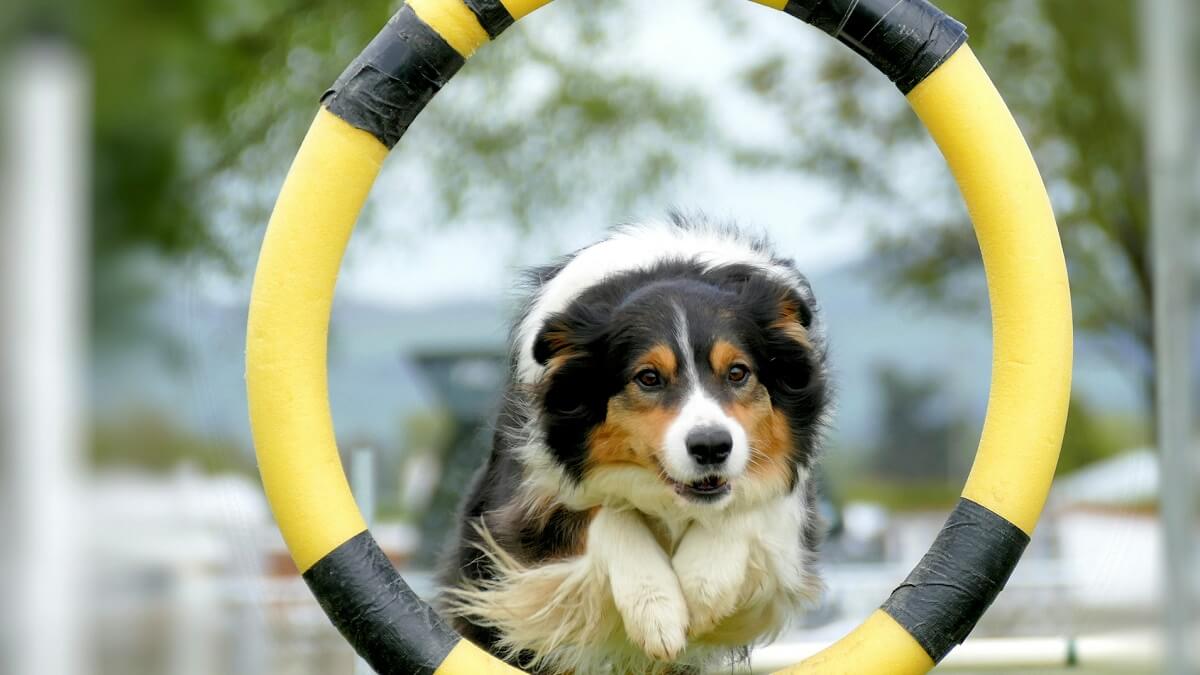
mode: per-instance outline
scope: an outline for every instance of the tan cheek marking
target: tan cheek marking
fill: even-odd
[[[724,373],[735,363],[749,363],[749,359],[745,353],[728,341],[722,340],[717,340],[710,351],[709,361],[714,373]]]
[[[793,445],[791,431],[786,416],[773,408],[764,389],[759,384],[751,401],[737,401],[727,407],[726,412],[740,423],[747,433],[752,451],[752,458],[748,471],[759,476],[776,478],[785,482],[790,479]]]
[[[595,429],[589,437],[589,466],[628,464],[659,472],[657,453],[668,427],[675,417],[674,411],[655,406],[630,406],[625,399],[631,393],[624,393],[609,401],[606,421]]]

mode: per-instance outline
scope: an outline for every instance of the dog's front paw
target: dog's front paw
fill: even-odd
[[[675,659],[686,647],[688,630],[688,609],[677,582],[672,575],[639,575],[633,578],[613,578],[613,598],[623,620],[626,633],[630,641],[652,658],[667,661]]]
[[[701,636],[712,630],[719,622],[735,613],[738,607],[746,577],[748,561],[748,547],[744,541],[716,541],[709,538],[703,530],[693,530],[684,536],[671,562],[679,582],[689,613],[690,636]]]

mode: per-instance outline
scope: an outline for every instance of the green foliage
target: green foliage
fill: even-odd
[[[162,267],[177,266],[186,258],[213,260],[229,269],[234,262],[218,229],[219,220],[237,218],[238,191],[220,191],[221,179],[245,171],[251,187],[264,180],[260,171],[246,171],[272,132],[287,134],[295,145],[300,129],[293,119],[300,110],[312,110],[295,91],[295,79],[333,78],[335,66],[312,58],[319,65],[306,72],[292,45],[309,39],[313,49],[333,51],[338,29],[345,29],[353,39],[367,35],[366,23],[345,18],[386,11],[383,2],[355,3],[353,11],[341,12],[332,4],[282,0],[236,3],[221,0],[184,0],[168,3],[115,0],[84,5],[75,17],[77,30],[95,72],[93,125],[94,159],[93,307],[101,341],[114,336],[119,342],[146,330],[133,320],[142,301],[153,294]]]
[[[236,273],[251,254],[289,160],[316,108],[317,97],[381,27],[395,4],[373,0],[348,4],[318,0],[182,0],[165,4],[131,0],[89,4],[71,17],[96,75],[94,122],[95,159],[94,306],[101,338],[135,334],[128,311],[153,291],[160,267],[214,263]],[[568,15],[547,15],[513,30],[486,50],[487,58],[473,59],[413,127],[393,171],[384,173],[380,189],[432,205],[433,221],[443,226],[483,218],[528,229],[585,208],[603,218],[626,209],[672,175],[680,144],[706,142],[707,116],[701,100],[665,86],[647,74],[603,63],[595,55],[619,51],[622,32],[609,29],[623,9],[622,3],[574,3]]]
[[[899,482],[878,478],[855,476],[848,478],[841,490],[845,501],[863,501],[877,503],[895,512],[933,510],[943,510],[951,508],[957,503],[962,484],[941,480],[932,480]]]
[[[1148,191],[1143,142],[1136,2],[1121,0],[1087,3],[1085,11],[1077,0],[945,0],[937,4],[967,25],[971,44],[1008,103],[1031,146],[1051,195],[1068,260],[1077,330],[1110,351],[1115,360],[1144,377],[1143,389],[1149,403],[1152,337],[1149,311],[1153,297],[1148,250]],[[744,73],[743,85],[790,122],[794,141],[760,153],[757,161],[822,175],[860,202],[881,205],[872,216],[879,276],[885,287],[912,293],[940,308],[977,310],[985,301],[978,248],[958,194],[947,172],[938,186],[908,182],[905,167],[938,165],[942,161],[916,119],[889,82],[847,50],[828,50],[814,69],[798,66],[779,54]],[[804,84],[815,76],[824,86],[817,97]]]
[[[568,13],[539,16],[538,20],[509,32],[486,50],[486,57],[470,60],[451,86],[434,100],[404,141],[399,159],[406,175],[428,174],[436,192],[433,221],[449,225],[459,222],[498,221],[525,231],[563,221],[576,211],[594,213],[596,218],[613,219],[638,205],[677,172],[677,158],[687,147],[712,139],[705,102],[646,73],[626,69],[602,57],[620,51],[622,32],[612,29],[627,11],[622,2],[602,5],[574,3]],[[411,191],[412,200],[419,201],[423,195]],[[390,187],[407,190],[402,182]],[[579,45],[575,49],[554,45]]]
[[[882,405],[872,473],[879,478],[898,483],[954,483],[959,477],[954,475],[960,464],[956,459],[969,451],[959,446],[965,434],[963,411],[949,399],[940,377],[930,374],[911,374],[888,364],[876,370],[876,389],[881,393]]]
[[[252,460],[239,444],[214,439],[211,435],[197,435],[179,427],[161,415],[145,412],[103,422],[92,429],[90,443],[90,458],[93,466],[100,468],[136,468],[147,471],[167,472],[187,463],[207,473],[238,473],[251,475],[256,471]]]
[[[937,375],[908,373],[890,365],[877,370],[877,387],[882,396],[880,427],[867,470],[846,472],[851,493],[863,498],[873,494],[873,499],[895,506],[934,506],[943,495],[943,488],[961,488],[978,432],[966,425],[968,415],[947,396],[945,382]],[[1080,398],[1072,397],[1058,468],[1059,476],[1148,443],[1148,427],[1138,418],[1097,411]]]
[[[452,437],[455,431],[455,422],[453,416],[443,409],[429,409],[408,415],[403,422],[402,446],[409,452],[416,450],[428,450],[437,451],[443,448]]]
[[[1147,443],[1147,426],[1136,420],[1099,413],[1077,398],[1072,398],[1057,472],[1061,476],[1094,462],[1109,458]]]
[[[1077,328],[1100,338],[1123,359],[1132,359],[1150,376],[1152,286],[1149,253],[1149,215],[1137,33],[1138,3],[1122,1],[1088,3],[1086,21],[1080,21],[1080,4],[1066,0],[1045,0],[1035,3],[976,3],[959,1],[947,3],[947,10],[961,14],[972,31],[972,42],[1013,109],[1035,153],[1051,193],[1069,264]],[[898,254],[896,272],[932,265],[947,267],[976,259],[938,253],[910,259]],[[969,231],[958,223],[934,229],[935,240],[945,241]],[[909,241],[901,240],[886,250],[897,255]],[[924,283],[932,287],[947,276]]]
[[[881,372],[885,392],[891,392],[887,399],[884,428],[869,471],[851,470],[844,467],[838,473],[841,492],[846,501],[873,501],[896,511],[924,510],[948,508],[956,502],[962,483],[961,476],[947,476],[945,467],[955,454],[969,452],[970,448],[957,448],[945,445],[967,438],[967,434],[946,433],[945,428],[922,421],[927,417],[918,409],[931,403],[940,388],[935,380],[906,376],[890,371]],[[1078,398],[1072,398],[1056,475],[1062,476],[1096,462],[1147,444],[1147,428],[1140,420],[1098,412]],[[898,416],[889,414],[904,411]]]
[[[869,205],[878,245],[878,268],[887,286],[912,291],[944,308],[981,304],[977,248],[949,176],[935,189],[905,182],[907,165],[941,162],[894,87],[855,56],[830,42],[817,59],[794,59],[789,51],[770,52],[745,68],[743,91],[778,115],[789,133],[766,147],[736,143],[714,129],[707,102],[692,92],[605,57],[622,51],[630,1],[556,6],[511,30],[464,69],[415,124],[380,188],[431,208],[430,220],[442,226],[484,220],[530,229],[584,211],[609,221],[629,211],[675,175],[691,148],[725,154],[745,167],[806,173]],[[312,114],[316,97],[380,27],[394,3],[371,1],[347,4],[316,0],[181,0],[170,4],[115,0],[64,13],[86,46],[95,70],[95,314],[127,336],[131,324],[125,311],[154,291],[153,276],[128,262],[143,251],[160,260],[207,259],[235,272],[252,251],[287,162]],[[1149,373],[1151,287],[1146,249],[1147,208],[1138,89],[1135,3],[1117,0],[1089,4],[1085,22],[1073,0],[946,1],[941,5],[967,23],[973,46],[1004,93],[1033,147],[1051,190],[1070,261],[1077,325]],[[722,1],[706,7],[723,18],[731,39],[749,39],[745,17]]]

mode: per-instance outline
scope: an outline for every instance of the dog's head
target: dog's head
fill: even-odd
[[[549,455],[577,485],[616,468],[640,472],[634,481],[644,491],[648,476],[662,491],[691,504],[721,504],[739,492],[780,493],[792,487],[814,451],[827,398],[823,350],[813,329],[814,314],[806,287],[746,264],[708,268],[694,263],[670,261],[649,269],[611,276],[584,292],[564,310],[547,318],[533,343],[533,357],[545,370],[537,386],[538,416]],[[610,480],[602,489],[620,498],[624,482]]]

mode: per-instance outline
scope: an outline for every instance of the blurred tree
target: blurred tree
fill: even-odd
[[[350,4],[313,0],[183,0],[166,4],[132,0],[85,4],[70,20],[83,40],[95,69],[95,309],[101,336],[131,334],[129,310],[150,292],[162,261],[176,266],[184,258],[236,268],[239,224],[262,224],[290,157],[313,114],[318,94],[377,32],[396,3],[375,0]],[[488,51],[488,58],[470,60],[454,84],[414,126],[405,143],[412,170],[387,188],[434,191],[437,223],[484,217],[510,221],[527,228],[586,202],[589,207],[623,208],[671,174],[679,145],[705,142],[708,122],[703,101],[640,73],[608,67],[593,57],[616,50],[621,32],[609,29],[621,3],[575,3],[569,22],[547,16],[540,31],[513,30]],[[530,135],[531,119],[546,132]]]
[[[978,250],[949,175],[931,184],[926,167],[941,165],[935,149],[890,83],[831,40],[812,38],[817,51],[766,50],[749,12],[726,0],[707,3],[723,20],[724,38],[754,45],[755,59],[743,70],[739,92],[783,123],[768,144],[754,144],[716,127],[711,104],[692,90],[608,57],[624,49],[633,0],[609,3],[570,2],[564,13],[546,10],[487,48],[486,58],[473,59],[413,127],[383,190],[432,194],[434,223],[486,219],[528,229],[583,209],[601,219],[627,212],[672,177],[691,149],[725,155],[749,170],[796,172],[824,180],[867,213],[876,234],[876,266],[886,286],[915,292],[938,307],[975,308],[983,302]],[[114,0],[102,3],[47,2],[80,38],[95,68],[94,310],[100,337],[137,335],[131,315],[155,289],[158,273],[187,259],[239,269],[238,238],[257,240],[270,203],[315,106],[315,96],[375,33],[397,2],[332,3],[325,0],[180,0],[170,3]],[[1018,117],[1051,190],[1071,267],[1077,328],[1103,342],[1120,361],[1135,363],[1152,393],[1149,259],[1146,254],[1147,206],[1139,105],[1135,2],[1118,0],[1080,4],[1071,0],[942,0],[939,4],[969,25],[972,44]]]
[[[1145,444],[1150,430],[1147,426],[1129,418],[1100,413],[1092,408],[1079,398],[1072,396],[1058,469],[1059,474],[1066,474],[1094,462],[1109,458]]]
[[[427,511],[441,481],[443,456],[455,434],[456,419],[448,410],[436,408],[413,413],[406,417],[403,424],[399,444],[404,450],[398,454],[398,465],[395,470],[398,480],[398,485],[393,498],[395,515],[403,520],[415,522]],[[458,507],[456,503],[449,505],[451,509]],[[481,442],[481,449],[487,446]]]
[[[602,218],[628,212],[674,174],[690,147],[727,155],[745,167],[800,172],[820,177],[852,199],[874,206],[878,269],[888,287],[909,290],[942,307],[972,307],[983,302],[978,250],[949,176],[932,186],[925,171],[905,170],[941,161],[895,89],[854,55],[824,39],[815,59],[794,58],[791,50],[768,52],[743,71],[743,93],[778,116],[790,133],[765,146],[749,144],[715,128],[708,102],[690,90],[604,57],[622,50],[632,2],[608,3],[572,3],[563,14],[547,10],[487,48],[487,58],[474,59],[412,128],[389,189],[434,195],[434,223],[484,219],[508,222],[527,229],[584,208]],[[235,268],[229,245],[246,223],[260,225],[321,90],[376,32],[395,2],[333,3],[320,0],[182,0],[164,5],[136,0],[83,4],[71,17],[87,45],[96,71],[96,315],[119,329],[130,325],[121,308],[136,306],[137,294],[152,292],[144,266],[128,262],[146,251],[171,261],[195,254]],[[971,42],[1019,119],[1050,187],[1070,262],[1078,329],[1099,338],[1120,361],[1137,363],[1149,397],[1151,379],[1146,188],[1139,115],[1135,3],[1125,0],[1090,3],[1081,22],[1079,4],[1070,0],[1005,0],[991,3],[945,0],[940,5],[969,25]],[[732,41],[750,39],[750,14],[724,0],[709,0]]]
[[[946,486],[960,487],[974,448],[963,444],[975,438],[977,432],[965,423],[970,417],[948,392],[944,379],[935,374],[908,372],[892,364],[876,367],[876,390],[880,392],[879,430],[871,457],[870,471],[851,480],[851,492],[857,497],[871,497],[898,506],[926,506],[944,495]],[[1058,469],[1063,474],[1145,444],[1148,428],[1129,417],[1098,412],[1078,397],[1072,397]]]
[[[1148,405],[1153,401],[1152,326],[1149,318],[1153,292],[1148,251],[1148,201],[1142,130],[1136,3],[1127,0],[1081,3],[1074,0],[1006,0],[984,3],[965,0],[939,0],[938,5],[967,24],[971,44],[1012,109],[1035,154],[1051,195],[1068,260],[1077,330],[1102,345],[1119,364],[1135,368]],[[913,115],[884,79],[847,50],[828,51],[818,67],[819,78],[834,92],[818,109],[801,97],[797,80],[808,75],[780,53],[744,73],[743,85],[776,107],[804,145],[783,144],[754,158],[760,163],[783,165],[796,156],[795,168],[835,177],[849,195],[881,203],[874,225],[879,275],[888,288],[911,292],[941,308],[976,309],[985,302],[978,248],[958,194],[947,172],[940,184],[914,183],[906,167],[936,162],[936,151]],[[813,134],[814,124],[826,133]]]
[[[880,393],[881,406],[878,436],[874,453],[873,474],[891,481],[930,484],[952,481],[958,477],[951,476],[958,467],[956,456],[968,450],[957,446],[964,436],[963,421],[966,417],[948,397],[944,384],[937,375],[909,373],[894,365],[886,364],[876,368],[876,388]]]
[[[175,470],[183,464],[211,474],[236,473],[251,475],[255,473],[254,461],[248,457],[239,443],[189,431],[166,416],[148,410],[132,412],[124,416],[95,425],[91,430],[90,448],[92,465],[100,468],[133,469],[161,473]]]

